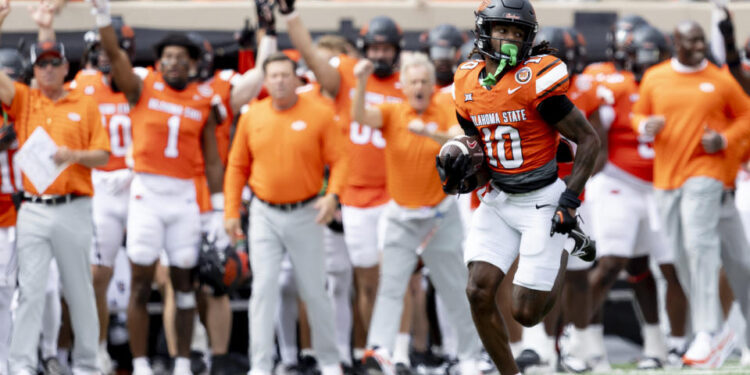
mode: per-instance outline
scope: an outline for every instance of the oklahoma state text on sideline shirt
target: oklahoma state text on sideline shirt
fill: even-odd
[[[711,64],[705,63],[703,68],[692,72],[678,72],[675,67],[681,69],[676,60],[672,59],[654,66],[645,73],[640,86],[639,99],[634,105],[632,125],[637,132],[642,120],[648,115],[663,115],[665,119],[665,126],[656,136],[654,142],[655,157],[654,162],[654,187],[661,189],[677,189],[690,177],[701,176],[714,178],[721,181],[725,179],[726,169],[730,168],[727,150],[712,154],[705,153],[701,143],[701,137],[706,126],[725,135],[730,148],[736,147],[746,141],[750,135],[750,100],[732,76]]]
[[[20,149],[36,128],[41,126],[55,142],[59,146],[64,146],[72,150],[100,150],[111,151],[107,133],[102,125],[101,115],[96,102],[91,98],[76,91],[71,91],[63,98],[55,102],[47,98],[37,89],[32,89],[20,83],[15,83],[15,95],[8,111],[9,115],[15,118],[15,126]],[[55,195],[74,194],[91,196],[94,192],[91,180],[91,169],[81,164],[72,164],[66,168],[46,190],[39,193],[24,175],[23,181],[24,191],[35,195],[46,194]]]
[[[330,104],[311,95],[299,95],[297,103],[292,107],[283,111],[274,110],[271,97],[252,103],[239,120],[234,140],[230,151],[224,186],[226,218],[238,218],[242,189],[248,180],[251,189],[257,197],[265,201],[278,204],[302,201],[318,194],[323,184],[324,168],[327,164],[332,168],[328,188],[329,193],[340,193],[344,182],[345,172],[340,169],[345,167],[342,145],[345,141],[340,127],[335,126],[334,112]]]

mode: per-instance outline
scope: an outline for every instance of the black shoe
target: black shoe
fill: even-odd
[[[341,367],[344,375],[356,375],[354,366],[352,365],[348,365],[344,363],[341,363]]]
[[[320,375],[321,372],[318,366],[317,360],[313,357],[308,355],[309,356],[302,356],[298,363],[299,375]]]
[[[61,364],[56,357],[51,357],[43,360],[44,366],[44,375],[65,375],[66,373],[64,368]]]
[[[211,355],[211,366],[209,374],[212,375],[229,375],[232,373],[229,355],[225,354],[223,355]],[[197,374],[196,371],[192,373]]]
[[[189,356],[190,362],[190,369],[193,374],[201,374],[207,370],[208,368],[201,352],[197,351],[191,351]]]
[[[537,352],[532,349],[524,349],[515,360],[520,372],[524,373],[527,368],[533,366],[541,366],[541,359]]]
[[[583,260],[587,262],[591,262],[596,259],[596,245],[595,241],[591,239],[581,230],[579,226],[577,226],[567,235],[574,240],[575,244],[574,249],[569,253],[573,256],[576,256]]]
[[[412,372],[410,368],[406,364],[402,363],[396,363],[395,368],[395,374],[398,375],[412,375]]]
[[[389,358],[385,358],[377,353],[377,349],[373,348],[366,351],[363,360],[363,364],[364,370],[366,375],[395,375],[395,368],[391,363]]]

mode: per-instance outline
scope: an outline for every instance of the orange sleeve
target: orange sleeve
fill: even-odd
[[[248,129],[250,117],[246,111],[239,119],[235,136],[230,151],[226,168],[224,185],[225,207],[225,219],[240,218],[241,192],[249,179],[252,163],[252,156],[250,152],[248,141]]]
[[[3,104],[3,108],[7,113],[10,117],[18,119],[21,112],[28,104],[31,89],[27,86],[18,82],[14,82],[15,93],[12,102],[10,106]]]
[[[391,122],[393,117],[393,113],[397,105],[393,103],[384,103],[375,107],[381,112],[382,125],[381,132],[385,135],[389,130],[389,126]]]
[[[87,112],[88,124],[90,128],[89,150],[103,150],[109,152],[111,152],[109,136],[105,128],[104,124],[102,124],[102,117],[97,105],[94,100],[84,96],[87,108]]]
[[[335,126],[324,126],[323,143],[324,160],[330,169],[330,175],[327,193],[332,193],[340,195],[346,182],[348,174],[349,162],[350,158],[345,155],[345,149],[347,146],[347,141],[344,135],[342,128],[334,119],[334,113],[326,111],[325,118],[330,120],[324,122],[327,124],[335,123]]]
[[[725,137],[728,145],[745,140],[750,139],[750,99],[745,93],[737,81],[734,78],[726,80],[728,83],[728,104],[729,108],[727,108],[729,117],[734,120],[731,125],[723,134]]]
[[[570,79],[566,64],[558,59],[554,59],[545,57],[541,61],[538,67],[533,68],[538,69],[534,74],[534,79],[532,83],[535,95],[532,101],[532,107],[537,108],[540,103],[546,99],[553,96],[566,95],[569,87]]]
[[[456,113],[465,119],[470,119],[470,116],[467,110],[464,106],[464,101],[458,100],[459,98],[463,99],[463,94],[460,88],[461,88],[458,82],[454,82],[452,89],[452,95],[454,103]]]

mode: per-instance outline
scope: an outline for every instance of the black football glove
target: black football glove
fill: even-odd
[[[235,33],[235,38],[241,49],[254,49],[256,40],[255,35],[255,31],[250,25],[250,20],[246,17],[243,29]]]
[[[13,125],[9,124],[0,127],[0,151],[8,149],[13,144],[16,139],[16,133]]]
[[[443,189],[446,194],[454,194],[461,193],[467,188],[461,188],[466,177],[466,172],[470,166],[471,160],[468,156],[461,154],[454,158],[450,156],[446,156],[444,161],[441,161],[440,157],[436,155],[436,165],[441,181]]]
[[[278,0],[279,4],[279,10],[281,14],[286,15],[291,14],[294,10],[294,4],[295,0]]]
[[[577,226],[577,221],[576,217],[571,215],[567,207],[565,207],[558,205],[556,209],[552,219],[552,223],[550,235],[551,236],[555,233],[567,234]]]
[[[271,0],[256,0],[256,9],[258,21],[258,28],[266,31],[266,35],[276,35],[275,18],[273,10],[275,3]]]

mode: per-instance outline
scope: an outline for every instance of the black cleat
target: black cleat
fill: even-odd
[[[406,364],[402,363],[396,363],[395,368],[395,374],[398,375],[412,375],[412,372],[410,368]]]
[[[515,360],[520,372],[524,373],[527,368],[534,366],[539,366],[542,364],[541,359],[537,352],[532,349],[524,349]]]

